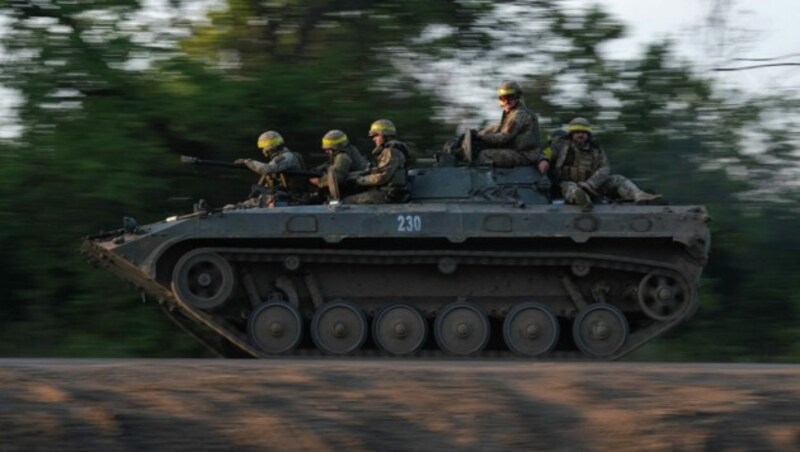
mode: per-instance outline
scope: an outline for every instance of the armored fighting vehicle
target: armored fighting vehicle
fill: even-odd
[[[618,359],[690,318],[698,304],[698,284],[710,245],[707,210],[699,206],[647,206],[607,203],[585,212],[578,207],[549,201],[547,183],[532,166],[508,169],[474,166],[444,166],[410,170],[410,202],[384,205],[348,205],[337,203],[215,210],[199,206],[192,213],[141,226],[128,217],[124,228],[88,237],[81,247],[90,260],[108,269],[160,303],[167,315],[208,348],[228,357],[259,357],[335,355],[386,356],[528,357],[553,360],[581,358]]]

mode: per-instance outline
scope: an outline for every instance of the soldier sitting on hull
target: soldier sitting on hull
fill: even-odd
[[[604,150],[593,138],[590,124],[586,119],[578,117],[570,121],[566,136],[553,143],[551,161],[544,160],[539,163],[539,170],[543,172],[550,171],[553,179],[557,181],[564,199],[567,203],[580,205],[586,212],[593,208],[593,200],[605,196],[624,201],[632,201],[638,204],[664,204],[662,196],[644,192],[631,181],[620,175],[611,175],[608,159]]]
[[[329,163],[324,168],[332,168],[336,183],[340,190],[344,189],[350,172],[358,172],[365,171],[369,165],[367,158],[354,146],[350,143],[348,137],[343,131],[334,129],[326,133],[322,138],[322,148],[329,158]],[[311,184],[321,188],[325,188],[329,187],[330,179],[330,172],[325,171],[320,177],[313,177],[309,180]]]
[[[369,134],[376,146],[371,152],[376,164],[364,173],[355,173],[354,182],[359,186],[368,188],[367,191],[343,198],[343,204],[373,204],[406,202],[408,198],[407,175],[405,166],[408,152],[407,146],[396,139],[396,128],[390,120],[381,119],[374,122],[369,129]]]
[[[289,150],[280,134],[274,131],[267,131],[259,136],[257,144],[269,162],[265,163],[251,159],[237,159],[234,163],[238,165],[243,165],[262,176],[254,187],[253,199],[239,204],[240,207],[266,206],[272,207],[278,202],[301,202],[306,192],[307,181],[303,176],[287,174],[284,172],[303,171],[305,167],[302,157],[298,154]]]
[[[464,160],[469,163],[475,160],[480,164],[509,168],[519,166],[533,165],[542,159],[539,153],[540,137],[538,120],[535,114],[528,109],[522,98],[522,91],[518,83],[511,81],[504,81],[499,86],[497,90],[499,102],[503,112],[500,122],[479,131],[471,130],[453,144],[449,144],[451,149],[444,151],[453,155],[458,160]]]

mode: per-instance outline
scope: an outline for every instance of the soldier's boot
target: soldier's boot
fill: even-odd
[[[634,203],[638,205],[662,205],[667,204],[665,200],[662,195],[648,193],[640,190],[634,195]]]
[[[593,208],[593,203],[590,195],[581,189],[576,189],[574,193],[574,202],[581,207],[582,212],[590,212]]]
[[[638,205],[661,205],[665,204],[665,201],[661,195],[648,193],[642,190],[632,182],[628,180],[624,180],[619,186],[617,191],[621,199],[633,202]]]

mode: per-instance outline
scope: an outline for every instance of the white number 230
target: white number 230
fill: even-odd
[[[418,232],[422,230],[422,223],[420,215],[398,215],[397,220],[398,224],[397,229],[398,232]]]

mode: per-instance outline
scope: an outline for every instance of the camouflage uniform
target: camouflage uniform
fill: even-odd
[[[372,155],[376,161],[376,166],[367,173],[356,178],[355,181],[358,186],[371,187],[367,191],[346,197],[342,202],[348,204],[375,204],[403,202],[407,196],[407,177],[405,165],[406,160],[405,153],[406,148],[405,144],[396,140],[390,140],[372,150]]]
[[[568,137],[563,137],[553,145],[551,174],[558,181],[564,199],[567,203],[580,205],[590,208],[592,204],[591,195],[579,186],[577,182],[587,182],[598,195],[629,201],[641,202],[658,200],[661,198],[644,192],[632,182],[623,176],[619,175],[610,175],[610,167],[606,154],[600,145],[591,139],[580,145]]]
[[[503,113],[500,123],[486,128],[478,132],[478,137],[487,148],[479,152],[478,163],[483,164],[489,164],[500,167],[509,167],[530,165],[539,160],[538,148],[540,144],[539,124],[535,114],[530,111],[520,99],[515,107],[509,111]]]
[[[256,198],[255,202],[260,205],[273,203],[276,194],[283,192],[288,194],[291,201],[300,201],[306,191],[307,185],[307,180],[304,176],[285,174],[286,171],[304,171],[305,167],[302,157],[297,153],[293,152],[285,146],[272,154],[270,161],[265,163],[251,159],[243,159],[242,163],[255,173],[262,175],[256,185],[266,188],[261,194],[265,199]]]
[[[345,149],[333,151],[329,159],[329,168],[333,168],[336,179],[339,184],[343,184],[347,179],[350,172],[363,171],[367,169],[369,165],[368,159],[353,145],[348,145]],[[321,187],[327,187],[329,183],[328,173],[326,172],[319,178]]]

